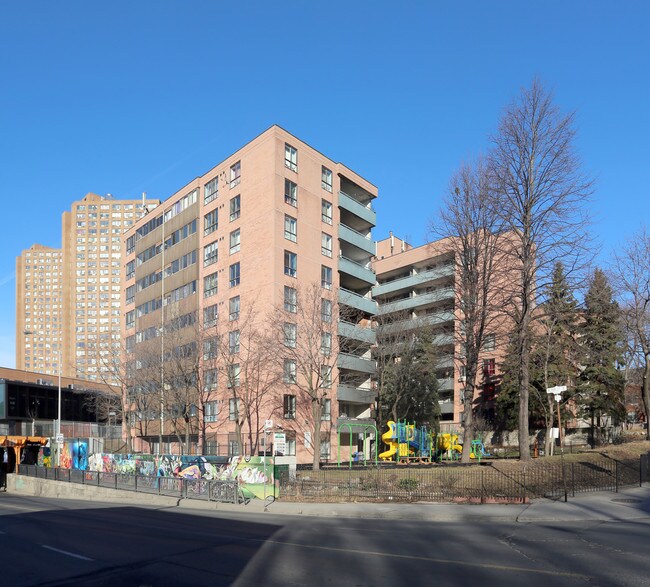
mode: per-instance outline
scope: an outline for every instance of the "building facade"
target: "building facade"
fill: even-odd
[[[300,410],[307,375],[300,370],[302,357],[295,354],[310,336],[295,309],[311,295],[324,325],[315,326],[322,356],[321,380],[316,385],[322,412],[320,452],[324,461],[334,459],[338,420],[370,419],[374,396],[371,381],[375,366],[369,352],[375,338],[370,323],[376,307],[370,293],[376,279],[370,263],[376,249],[370,233],[376,219],[371,204],[378,191],[372,184],[343,165],[328,158],[275,125],[203,175],[193,180],[138,222],[124,235],[123,337],[125,341],[124,367],[131,418],[128,432],[142,441],[141,450],[176,452],[178,444],[186,443],[185,449],[218,454],[257,451],[269,442],[263,433],[265,423],[284,436],[283,454],[310,463],[314,450],[309,410]],[[259,337],[278,326],[285,330],[267,361],[267,372],[278,369],[277,379],[256,377],[257,400],[243,396],[251,392],[253,343],[246,333],[255,331]],[[193,376],[182,377],[175,365],[182,360]],[[235,440],[238,432],[247,439],[244,447]],[[328,329],[334,317],[334,338]]]
[[[380,350],[382,338],[413,334],[425,328],[438,351],[436,369],[441,416],[440,421],[442,431],[457,431],[462,424],[465,387],[465,376],[460,346],[461,315],[458,309],[458,267],[451,239],[441,239],[415,248],[390,233],[390,237],[377,243],[377,255],[373,265],[378,280],[371,292],[378,305],[377,316],[377,334]],[[495,331],[486,333],[481,356],[481,368],[475,392],[475,403],[481,416],[488,421],[494,416],[494,402],[499,380],[497,368],[503,353],[503,338]]]
[[[83,199],[72,204],[71,210],[63,213],[62,224],[62,249],[55,249],[34,245],[17,257],[16,338],[16,368],[57,376],[60,368],[62,375],[92,380],[117,382],[113,358],[120,355],[121,236],[147,208],[157,206],[157,200],[122,200],[89,193]]]

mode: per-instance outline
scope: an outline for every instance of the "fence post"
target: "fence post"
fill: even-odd
[[[480,469],[481,477],[481,504],[485,504],[485,495],[484,474],[484,469],[482,468]]]
[[[572,492],[572,496],[575,497],[575,464],[573,461],[571,464],[571,474]]]
[[[526,503],[526,464],[522,472],[522,494],[523,492],[522,499],[522,503]]]
[[[117,490],[118,482],[118,473],[114,473],[114,486],[115,490]]]
[[[135,492],[138,492],[138,486],[137,482],[138,476],[136,472],[135,476],[134,483]]]
[[[618,478],[619,472],[618,461],[615,461],[615,492],[618,493]]]

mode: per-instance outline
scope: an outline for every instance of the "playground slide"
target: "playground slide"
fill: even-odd
[[[395,422],[390,420],[387,424],[389,429],[381,436],[383,442],[388,445],[389,449],[379,454],[378,457],[383,460],[390,460],[396,453],[398,449],[398,444],[391,441],[396,438],[395,429]]]

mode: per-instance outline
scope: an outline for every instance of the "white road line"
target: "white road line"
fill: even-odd
[[[94,559],[86,557],[85,556],[73,553],[59,549],[46,545],[42,545],[42,547],[62,554],[75,558],[88,561],[94,561]]]

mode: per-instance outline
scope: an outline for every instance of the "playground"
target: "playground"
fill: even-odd
[[[418,463],[427,464],[444,461],[458,461],[462,454],[463,446],[459,442],[457,433],[439,433],[426,427],[404,421],[387,421],[388,430],[382,434],[381,439],[388,449],[378,454],[379,459],[384,462],[395,462],[399,464]],[[485,449],[483,443],[480,439],[471,440],[471,457],[479,462],[482,458],[491,456]]]

